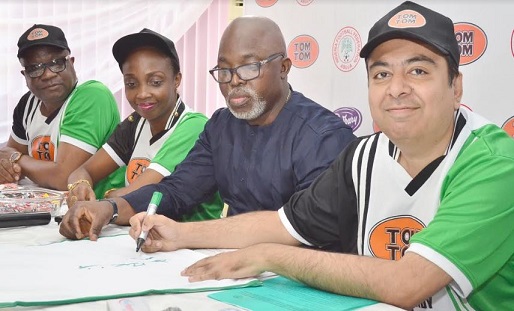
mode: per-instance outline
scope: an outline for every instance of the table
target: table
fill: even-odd
[[[20,307],[0,309],[1,310],[37,310],[60,311],[75,310],[79,311],[84,310],[126,311],[130,310],[141,311],[165,310],[172,311],[238,311],[245,310],[215,300],[206,296],[213,292],[198,292],[197,293],[154,295],[126,298],[123,302],[131,304],[124,308],[120,307],[120,303],[119,299],[115,299],[48,307]],[[38,245],[61,241],[66,239],[58,233],[58,225],[52,220],[50,224],[42,226],[23,227],[13,228],[4,228],[0,229],[0,245],[5,244],[32,245]],[[108,225],[102,232],[101,236],[116,235],[122,233],[127,233],[129,228],[115,225]],[[388,310],[393,311],[401,309],[381,303],[359,309],[365,311],[369,311]],[[211,250],[205,250],[208,254]]]

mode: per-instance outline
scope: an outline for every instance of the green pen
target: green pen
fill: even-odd
[[[150,202],[147,209],[147,214],[145,217],[150,215],[154,215],[155,214],[160,203],[162,198],[162,193],[157,191],[156,190],[153,194]],[[147,237],[148,232],[146,231],[142,231],[139,236],[137,240],[136,252],[138,252],[144,243]]]

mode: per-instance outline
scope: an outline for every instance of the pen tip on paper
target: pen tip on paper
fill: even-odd
[[[138,238],[137,241],[136,248],[136,252],[138,252],[142,246],[144,242],[144,239]]]

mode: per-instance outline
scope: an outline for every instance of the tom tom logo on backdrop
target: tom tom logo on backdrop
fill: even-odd
[[[273,6],[278,0],[255,0],[256,4],[258,4],[260,6],[265,8]]]
[[[336,109],[334,112],[337,116],[341,118],[345,124],[352,128],[352,131],[355,132],[360,126],[362,122],[362,115],[360,111],[356,108],[350,107],[343,107]]]
[[[455,34],[460,50],[460,65],[466,65],[474,62],[480,58],[485,52],[488,44],[488,40],[485,32],[478,26],[474,24],[465,22],[464,22],[454,24]]]
[[[357,65],[360,59],[359,53],[362,47],[362,42],[361,37],[359,33],[355,28],[349,26],[343,28],[339,31],[335,37],[332,48],[332,54],[333,60],[337,68],[344,72],[352,71]]]
[[[319,46],[317,41],[312,37],[308,35],[299,35],[292,40],[289,44],[287,53],[292,62],[292,65],[297,68],[306,68],[310,66],[317,60],[319,53]]]

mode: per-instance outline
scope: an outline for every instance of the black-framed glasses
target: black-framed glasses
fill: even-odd
[[[66,63],[70,58],[69,54],[68,56],[56,59],[46,63],[41,63],[25,66],[24,72],[31,78],[36,78],[42,76],[46,67],[54,73],[58,73],[64,71],[66,68]]]
[[[218,83],[228,83],[232,80],[234,72],[242,81],[249,81],[257,78],[260,74],[260,68],[264,65],[279,57],[285,57],[284,53],[276,53],[263,60],[258,62],[255,62],[239,66],[235,68],[218,68],[216,67],[208,71]]]

